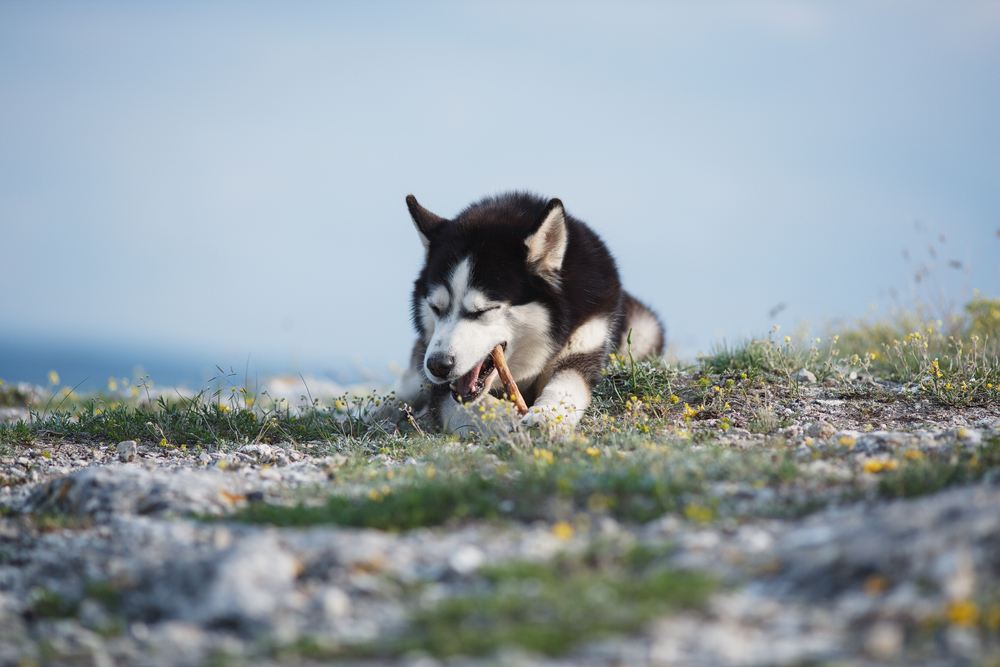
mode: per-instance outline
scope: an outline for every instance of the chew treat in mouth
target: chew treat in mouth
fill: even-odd
[[[488,388],[492,381],[495,367],[492,353],[477,363],[473,368],[450,385],[453,397],[460,403],[467,403],[475,400]]]
[[[506,363],[502,345],[497,345],[491,353],[491,358],[496,369],[509,397],[515,404],[519,414],[523,415],[527,413],[528,409],[524,400],[520,393],[515,380]]]
[[[508,397],[516,404],[519,414],[523,415],[527,413],[527,407],[517,387],[516,382],[507,365],[504,354],[504,344],[496,346],[485,358],[480,361],[468,372],[450,384],[450,389],[455,400],[461,403],[468,403],[475,400],[491,386],[495,371],[504,385]]]

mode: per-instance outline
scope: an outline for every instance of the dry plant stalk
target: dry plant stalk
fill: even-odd
[[[520,415],[525,415],[528,410],[527,406],[517,386],[516,382],[507,365],[504,354],[503,347],[499,344],[491,352],[492,359],[507,393],[509,397],[515,404]]]

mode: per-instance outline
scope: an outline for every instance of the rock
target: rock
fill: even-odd
[[[793,377],[795,381],[804,384],[815,384],[817,380],[816,376],[812,372],[805,368],[801,368]]]
[[[214,572],[208,573],[201,604],[189,606],[189,610],[196,620],[209,623],[265,624],[282,611],[282,607],[293,591],[295,579],[301,568],[296,558],[281,547],[273,535],[266,533],[245,538],[214,562]]]
[[[275,452],[271,445],[265,444],[249,444],[243,446],[238,449],[238,453],[243,454],[260,463],[264,464],[273,463],[275,460]]]
[[[131,462],[137,457],[137,442],[133,440],[127,440],[118,443],[117,448],[117,455],[120,462]]]
[[[329,621],[335,622],[345,617],[350,613],[351,607],[351,601],[349,596],[341,589],[337,587],[328,587],[322,591],[319,598],[322,612]]]
[[[966,444],[975,446],[981,444],[982,440],[982,435],[978,430],[961,427],[957,427],[952,433],[956,439]]]
[[[864,643],[865,650],[874,657],[881,660],[888,660],[898,655],[903,645],[904,634],[898,624],[884,621],[877,623],[870,629],[865,638]]]
[[[481,550],[472,545],[463,545],[454,552],[449,559],[449,564],[452,570],[462,575],[468,574],[474,571],[480,567],[484,561],[484,556]]]
[[[30,512],[48,512],[102,520],[121,515],[158,515],[168,513],[221,514],[230,510],[235,498],[241,498],[247,483],[238,478],[214,469],[191,469],[183,472],[115,464],[84,468],[37,486],[26,498],[23,509]]]
[[[809,436],[821,439],[826,439],[833,436],[836,430],[831,424],[823,420],[819,420],[808,425],[806,431]]]

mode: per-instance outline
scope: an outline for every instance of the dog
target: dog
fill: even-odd
[[[523,191],[487,197],[470,205],[450,220],[426,210],[412,194],[405,201],[424,250],[424,262],[412,290],[411,313],[417,336],[408,367],[395,388],[395,400],[430,415],[438,427],[447,432],[483,429],[484,415],[506,415],[501,429],[528,427],[575,428],[591,401],[592,392],[612,351],[628,349],[635,358],[662,356],[666,331],[656,313],[622,289],[615,260],[600,237],[583,222],[567,213],[560,199],[545,199]],[[522,417],[512,414],[490,354],[495,345],[503,345],[508,365],[530,410]]]

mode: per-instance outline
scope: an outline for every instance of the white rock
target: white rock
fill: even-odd
[[[484,555],[480,549],[472,545],[467,544],[460,547],[453,553],[449,559],[449,566],[456,572],[460,574],[468,574],[478,569],[484,561]]]
[[[275,453],[273,448],[267,444],[250,444],[242,446],[238,449],[238,453],[243,454],[261,463],[272,463],[275,459]]]
[[[320,602],[323,613],[327,619],[332,621],[344,618],[350,613],[351,605],[350,597],[341,589],[337,587],[328,587],[320,594]]]
[[[120,462],[129,462],[134,460],[137,454],[137,443],[133,440],[128,440],[117,443],[117,455]]]
[[[202,603],[194,609],[196,619],[206,622],[231,621],[268,623],[275,615],[280,613],[282,601],[292,593],[295,579],[300,569],[299,563],[292,554],[284,550],[273,536],[265,534],[251,536],[237,543],[235,547],[221,558],[213,577],[206,585]]]
[[[903,645],[903,633],[898,624],[884,621],[876,623],[866,635],[864,645],[867,652],[874,657],[882,660],[886,660],[898,655]]]

